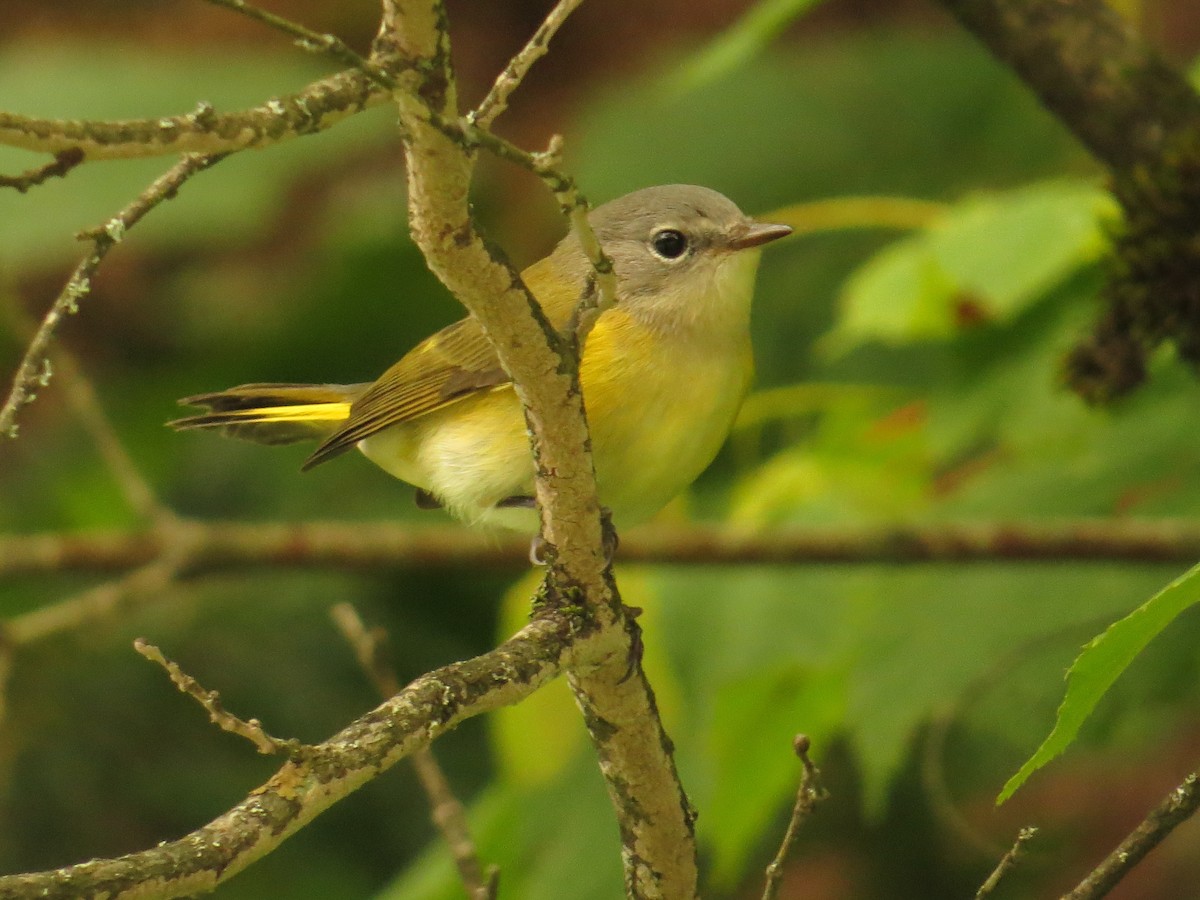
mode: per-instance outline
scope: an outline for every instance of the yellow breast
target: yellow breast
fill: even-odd
[[[604,315],[589,338],[581,366],[581,380],[590,428],[601,503],[612,509],[618,526],[625,526],[653,515],[689,484],[709,465],[727,436],[750,383],[754,367],[747,333],[713,335],[713,340],[664,340],[625,312],[617,308]]]

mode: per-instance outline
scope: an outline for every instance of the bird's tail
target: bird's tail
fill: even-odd
[[[367,385],[302,385],[261,383],[243,385],[222,391],[191,396],[180,400],[180,404],[207,407],[207,412],[168,422],[177,430],[218,428],[224,435],[270,445],[285,444],[326,437],[348,418],[352,402],[362,393]]]

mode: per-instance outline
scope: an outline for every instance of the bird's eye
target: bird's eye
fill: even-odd
[[[673,260],[682,256],[688,250],[688,241],[684,234],[677,230],[671,229],[665,229],[655,233],[650,241],[655,253],[664,259]]]

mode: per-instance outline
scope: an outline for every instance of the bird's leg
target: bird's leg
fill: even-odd
[[[419,509],[428,510],[442,508],[442,503],[430,492],[421,488],[417,488],[415,495],[415,504]]]
[[[602,544],[604,549],[606,565],[611,565],[615,557],[616,552],[619,546],[619,537],[612,520],[612,511],[607,507],[601,507]]]
[[[612,521],[612,511],[606,507],[601,507],[602,544],[604,549],[606,565],[611,565],[619,545],[619,538]],[[538,534],[531,541],[529,556],[531,563],[536,566],[547,565],[546,549],[548,544],[542,535]],[[537,505],[533,497],[522,495],[517,495],[504,498],[496,506],[500,508],[532,508]]]
[[[637,672],[640,666],[644,651],[643,631],[637,620],[643,613],[643,608],[626,606],[624,608],[627,629],[630,637],[630,646],[626,670],[620,681],[625,682]]]

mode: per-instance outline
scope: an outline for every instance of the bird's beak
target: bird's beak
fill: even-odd
[[[791,234],[793,230],[791,226],[780,224],[756,223],[752,222],[732,236],[729,242],[730,250],[741,250],[760,246]]]

